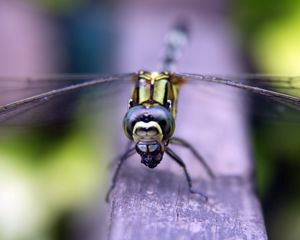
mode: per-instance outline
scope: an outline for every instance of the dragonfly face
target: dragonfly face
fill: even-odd
[[[147,141],[141,140],[136,144],[136,150],[139,155],[140,153],[141,159],[141,163],[145,164],[146,166],[150,168],[154,168],[159,164],[162,159],[164,151],[164,146],[161,146],[161,143],[157,141],[145,140]]]
[[[140,105],[138,106],[130,107],[123,120],[123,126],[125,133],[129,139],[133,140],[136,144],[136,152],[140,155],[142,159],[142,163],[151,168],[155,168],[162,159],[165,147],[168,143],[168,139],[172,136],[175,128],[175,123],[174,119],[169,110],[162,106],[151,106],[147,107]]]
[[[136,151],[141,157],[141,162],[150,168],[156,167],[162,159],[166,147],[175,130],[175,111],[174,111],[177,93],[176,84],[172,84],[172,76],[168,73],[157,73],[155,72],[149,73],[142,71],[138,73],[130,102],[128,111],[125,115],[123,122],[123,126],[126,136],[136,143]]]

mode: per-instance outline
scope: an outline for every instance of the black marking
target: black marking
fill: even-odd
[[[169,106],[167,106],[168,99],[169,87],[170,86],[173,84],[170,82],[170,75],[167,80],[166,78],[167,82],[168,81],[164,88],[164,99],[163,101],[166,107],[169,108]]]

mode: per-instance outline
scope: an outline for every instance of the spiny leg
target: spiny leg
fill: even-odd
[[[213,179],[215,178],[215,175],[212,170],[209,166],[204,159],[192,145],[186,141],[180,138],[174,137],[171,140],[170,138],[170,143],[177,145],[183,146],[184,147],[190,150],[191,152],[203,166],[207,172],[209,176]]]
[[[128,142],[127,142],[125,150],[123,154],[115,157],[114,158],[109,164],[109,166],[108,164],[109,170],[119,163],[120,159],[122,156],[123,155],[130,150],[133,144],[133,141],[128,140]]]
[[[114,188],[115,188],[117,180],[120,170],[122,166],[125,161],[126,160],[135,153],[135,148],[130,148],[132,149],[127,149],[125,153],[119,158],[119,162],[115,171],[113,175],[112,182],[110,187],[106,195],[106,202],[109,202],[110,195]],[[128,146],[130,146],[129,144]]]
[[[168,147],[166,149],[166,153],[177,163],[181,166],[184,171],[188,184],[190,193],[194,194],[198,194],[199,195],[206,201],[208,200],[207,196],[200,192],[196,191],[195,192],[192,188],[192,183],[191,178],[188,172],[185,164],[179,156],[172,150]]]

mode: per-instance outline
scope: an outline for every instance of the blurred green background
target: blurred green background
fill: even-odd
[[[295,240],[300,238],[300,190],[299,186],[300,180],[299,172],[300,166],[300,127],[299,120],[295,119],[291,119],[291,121],[268,121],[260,120],[259,123],[254,125],[253,132],[254,148],[255,152],[257,181],[257,186],[262,202],[268,234],[270,239],[291,239]],[[236,5],[234,5],[234,12],[233,23],[237,28],[241,34],[243,45],[251,67],[254,71],[272,74],[300,76],[300,67],[299,63],[300,57],[300,2],[295,0],[282,1],[254,0],[247,0],[245,1],[236,1]]]
[[[43,133],[36,128],[8,134],[0,133],[0,240],[43,239],[71,239],[70,232],[74,231],[74,219],[94,202],[104,196],[108,177],[107,162],[98,160],[114,158],[110,153],[115,152],[111,147],[109,130],[106,126],[109,120],[104,118],[107,114],[100,111],[96,117],[85,117],[77,120],[67,127],[49,125]],[[36,59],[37,63],[45,61],[47,67],[41,66],[43,72],[102,73],[114,72],[113,56],[117,43],[114,8],[119,2],[71,0],[33,0],[24,2],[14,1],[8,4],[2,1],[0,5],[5,13],[17,14],[21,11],[25,14],[39,15],[37,19],[45,19],[43,24],[52,26],[47,36],[55,33],[58,37],[53,40],[60,43],[56,51],[51,53],[49,64],[44,60]],[[253,138],[257,171],[257,187],[263,206],[267,228],[270,239],[300,239],[300,183],[300,124],[296,121],[271,121],[257,120],[253,125]],[[296,0],[279,1],[261,0],[246,0],[244,1],[232,1],[227,14],[234,28],[239,34],[245,65],[250,71],[289,75],[300,75],[300,2]],[[11,72],[1,66],[0,61],[0,74],[15,74],[14,68],[19,64],[14,62]],[[30,75],[31,71],[19,71],[18,75]],[[84,106],[72,107],[72,112],[78,112]],[[16,26],[14,24],[8,32],[13,32]],[[35,18],[25,18],[33,23]],[[94,124],[101,117],[101,124]],[[95,200],[95,193],[99,198]],[[63,58],[59,51],[63,52]]]

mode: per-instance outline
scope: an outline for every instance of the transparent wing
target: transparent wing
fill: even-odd
[[[128,85],[131,84],[130,79],[135,74],[129,73],[125,74],[105,75],[98,76],[94,75],[76,76],[68,75],[39,78],[22,79],[12,78],[0,78],[1,94],[0,101],[6,103],[0,107],[0,119],[1,125],[9,120],[28,114],[33,110],[35,111],[34,116],[36,118],[47,115],[47,120],[62,118],[70,107],[69,108],[70,103],[75,102],[79,95],[83,95],[84,94],[89,96],[89,102],[92,103],[99,100],[100,95],[111,95],[112,92],[122,91],[124,85]]]
[[[23,78],[11,77],[0,77],[0,105],[4,105],[17,100],[35,95],[54,89],[62,88],[63,87],[76,84],[95,79],[102,78],[106,76],[86,75],[57,75],[53,76],[44,77],[46,76],[34,77]]]
[[[300,77],[288,77],[276,76],[257,74],[247,74],[235,76],[217,76],[203,75],[186,73],[174,74],[179,77],[184,77],[190,83],[195,83],[199,82],[204,83],[206,82],[219,84],[232,87],[238,89],[244,90],[250,93],[253,93],[264,97],[268,99],[271,99],[284,104],[297,110],[300,110],[300,99],[297,95],[298,93],[300,97]]]

